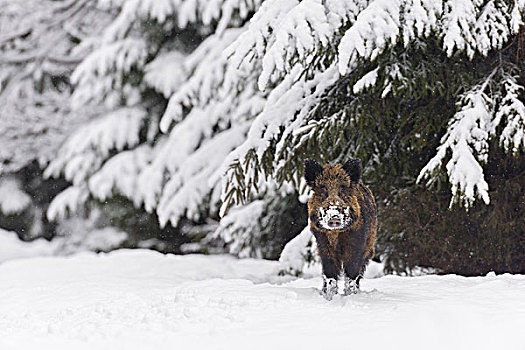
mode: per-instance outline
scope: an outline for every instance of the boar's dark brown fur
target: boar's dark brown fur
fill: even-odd
[[[374,244],[376,239],[377,221],[376,206],[374,198],[371,192],[361,181],[361,165],[359,159],[351,159],[344,164],[328,164],[323,167],[315,161],[307,159],[305,163],[305,179],[314,192],[308,202],[308,213],[311,231],[316,239],[323,270],[323,287],[322,292],[326,299],[331,299],[337,292],[337,280],[344,274],[345,286],[345,294],[357,293],[359,287],[359,283],[368,262],[374,256]]]

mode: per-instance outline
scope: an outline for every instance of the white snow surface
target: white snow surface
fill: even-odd
[[[145,250],[123,250],[105,254],[84,253],[66,258],[48,257],[8,261],[0,264],[0,349],[164,349],[168,347],[183,349],[318,349],[339,346],[358,348],[397,349],[523,349],[522,331],[525,326],[525,275],[506,275],[469,278],[452,275],[411,277],[389,276],[363,280],[361,294],[344,297],[339,295],[329,302],[319,295],[320,275],[315,273],[302,278],[276,276],[278,262],[248,259],[239,260],[228,256],[167,255]]]

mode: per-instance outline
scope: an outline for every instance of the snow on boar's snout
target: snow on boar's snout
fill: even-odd
[[[341,208],[336,205],[330,205],[327,209],[324,207],[319,208],[318,221],[318,225],[323,228],[331,230],[336,229],[343,229],[349,226],[352,221],[350,214],[350,207]]]

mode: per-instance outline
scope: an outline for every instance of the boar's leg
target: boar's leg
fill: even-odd
[[[359,286],[360,276],[356,279],[351,279],[345,275],[344,280],[344,295],[358,294],[359,290]]]
[[[323,285],[321,293],[325,299],[330,300],[337,294],[338,290],[337,283],[337,279],[339,275],[340,270],[333,260],[325,256],[321,256],[322,265],[323,271]]]
[[[366,262],[364,258],[354,259],[356,258],[352,259],[344,265],[344,270],[345,276],[344,280],[345,284],[344,289],[344,294],[347,295],[354,294],[358,293],[360,280],[362,277],[366,268]]]

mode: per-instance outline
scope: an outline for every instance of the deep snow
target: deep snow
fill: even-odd
[[[143,250],[123,250],[105,254],[84,253],[68,257],[48,257],[12,260],[0,264],[0,349],[131,349],[323,349],[336,346],[340,348],[411,349],[525,349],[525,275],[508,275],[468,278],[452,275],[411,277],[389,276],[362,280],[362,293],[346,297],[338,296],[329,303],[317,293],[322,279],[315,273],[304,278],[280,277],[275,274],[278,269],[278,262],[248,259],[240,260],[226,256],[174,256]]]

